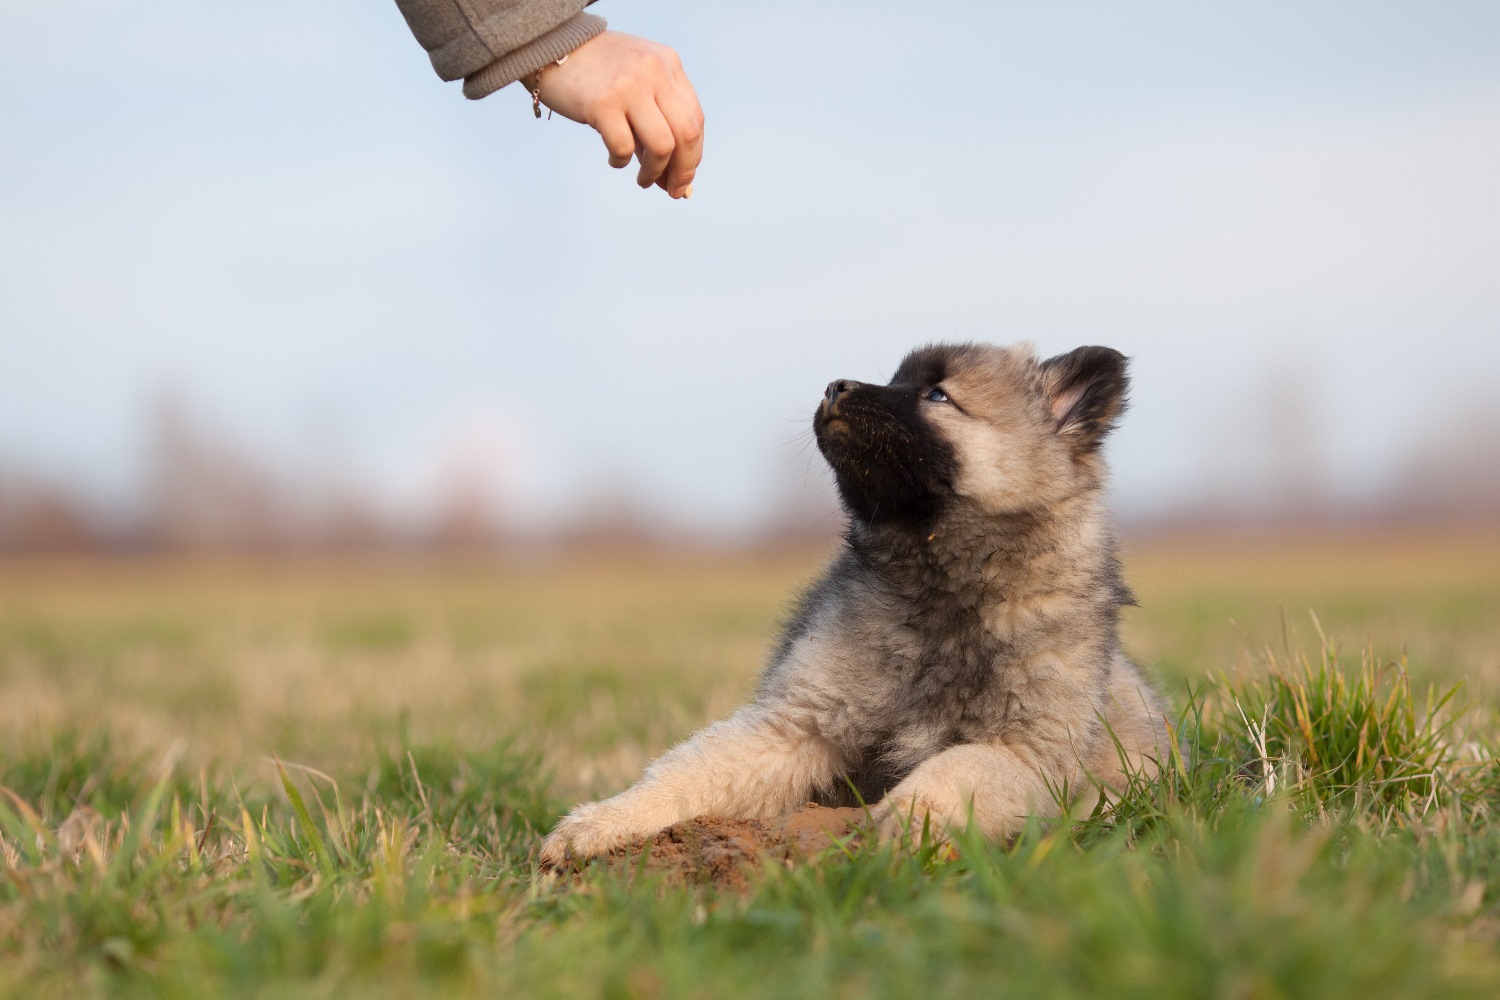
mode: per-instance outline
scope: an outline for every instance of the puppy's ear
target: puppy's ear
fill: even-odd
[[[1041,364],[1044,391],[1056,432],[1070,442],[1077,453],[1091,452],[1097,448],[1126,407],[1128,386],[1127,359],[1119,352],[1108,347],[1087,346],[1049,359]]]

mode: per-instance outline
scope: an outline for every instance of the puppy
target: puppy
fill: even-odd
[[[1108,347],[1086,347],[1040,362],[1030,348],[967,344],[926,346],[907,355],[887,386],[840,380],[830,383],[813,419],[817,444],[833,470],[849,521],[843,550],[797,603],[750,704],[662,755],[627,792],[570,811],[543,843],[540,859],[545,867],[594,856],[693,816],[770,817],[814,801],[872,803],[884,835],[976,825],[989,839],[1004,840],[1018,834],[1028,815],[1056,811],[1060,792],[1121,785],[1124,767],[1152,771],[1168,743],[1162,703],[1118,645],[1117,612],[1134,600],[1122,580],[1104,498],[1106,471],[1100,447],[1126,403],[1126,358]]]

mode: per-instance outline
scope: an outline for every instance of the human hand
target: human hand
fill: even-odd
[[[695,92],[674,49],[628,34],[606,31],[575,49],[563,64],[546,66],[541,72],[539,98],[554,112],[598,130],[607,148],[611,167],[623,168],[636,156],[640,165],[636,182],[644,189],[656,184],[675,199],[691,197],[693,179],[702,156],[704,117]],[[535,90],[537,79],[535,73],[522,81],[528,92]]]

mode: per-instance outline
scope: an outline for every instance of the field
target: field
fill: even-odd
[[[464,563],[393,559],[247,561],[15,561],[0,568],[0,996],[388,996],[817,997],[890,996],[1393,997],[1500,996],[1500,536],[1452,534],[1390,538],[1141,541],[1125,557],[1141,605],[1126,614],[1126,648],[1153,669],[1178,709],[1182,753],[1159,782],[1141,782],[1111,811],[1031,829],[1016,845],[897,848],[859,840],[809,863],[760,867],[741,891],[666,877],[643,865],[598,866],[573,879],[538,879],[531,862],[539,836],[571,802],[622,789],[656,752],[745,699],[792,591],[815,571],[823,553],[601,553]]]

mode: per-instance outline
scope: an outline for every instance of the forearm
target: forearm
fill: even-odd
[[[633,797],[671,803],[676,814],[668,823],[699,815],[747,816],[775,815],[804,803],[814,789],[829,785],[837,770],[830,747],[820,737],[759,706],[751,706],[702,730],[655,761],[638,784],[612,801]]]
[[[435,71],[442,80],[464,80],[464,94],[472,99],[480,98],[555,61],[605,30],[604,19],[582,12],[589,0],[468,0],[463,4],[450,0],[397,0],[398,6],[417,40],[426,48]]]
[[[678,822],[698,816],[761,817],[784,813],[805,802],[815,788],[828,786],[838,772],[838,764],[829,745],[817,735],[759,707],[751,706],[705,729],[660,757],[633,787],[609,799],[576,807],[545,840],[540,859],[547,865],[601,854]]]

